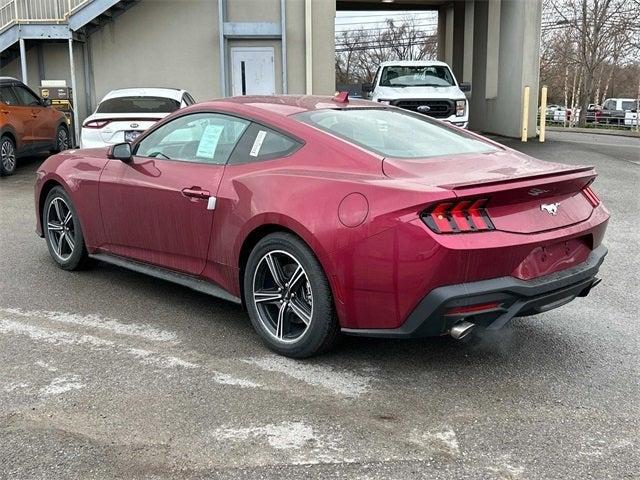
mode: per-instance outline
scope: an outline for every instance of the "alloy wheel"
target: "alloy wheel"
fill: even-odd
[[[61,197],[55,197],[49,204],[47,211],[47,229],[49,241],[56,256],[62,261],[67,261],[73,254],[75,247],[75,225],[72,212],[66,201]]]
[[[0,160],[5,171],[12,172],[15,167],[16,163],[15,147],[11,141],[7,139],[8,140],[4,140],[0,146]]]
[[[290,253],[280,250],[274,250],[265,254],[259,262],[254,274],[253,283],[253,300],[260,321],[268,334],[280,342],[292,343],[301,339],[309,329],[313,315],[313,292],[306,272],[298,260]]]

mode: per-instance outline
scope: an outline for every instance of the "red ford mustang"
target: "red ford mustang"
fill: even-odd
[[[39,234],[45,238],[52,257],[63,269],[78,269],[89,256],[243,304],[256,330],[271,349],[294,358],[313,355],[329,348],[340,332],[365,336],[408,337],[449,334],[460,339],[476,325],[498,329],[514,317],[540,313],[585,295],[600,280],[595,276],[607,252],[601,244],[609,215],[590,186],[596,176],[594,169],[543,162],[428,117],[366,101],[343,101],[329,97],[279,96],[230,98],[196,105],[171,114],[133,142],[102,149],[67,151],[49,158],[38,171],[35,195]]]

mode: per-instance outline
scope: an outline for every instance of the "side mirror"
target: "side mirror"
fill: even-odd
[[[52,102],[50,98],[43,98],[42,101],[42,105],[45,107],[50,107],[52,104]]]
[[[459,87],[462,92],[471,92],[471,83],[467,82],[461,82],[460,84],[459,82]]]
[[[117,159],[122,161],[128,164],[132,159],[132,154],[131,145],[128,143],[121,143],[111,146],[108,153],[108,158],[113,159]]]
[[[365,93],[369,93],[373,92],[374,88],[374,85],[371,83],[363,83],[362,86],[362,92]]]

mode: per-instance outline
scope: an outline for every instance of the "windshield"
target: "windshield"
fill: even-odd
[[[444,66],[388,66],[383,69],[380,81],[380,86],[401,87],[414,87],[421,86],[444,87],[456,86],[456,84],[448,67]]]
[[[448,155],[495,152],[496,148],[488,143],[473,137],[465,132],[424,116],[397,109],[367,108],[352,109],[333,109],[309,111],[293,116],[303,122],[335,135],[385,157],[408,158],[424,158]]]
[[[134,96],[132,97],[122,97],[107,99],[100,103],[96,113],[170,113],[178,109],[180,105],[178,101],[169,98],[146,96]]]

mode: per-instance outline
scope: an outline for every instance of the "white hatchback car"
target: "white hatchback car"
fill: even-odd
[[[174,111],[195,103],[193,97],[184,90],[165,88],[131,88],[114,90],[108,93],[99,103],[95,113],[86,118],[83,124],[81,134],[81,148],[96,148],[124,142],[132,142],[136,137],[158,121]]]

